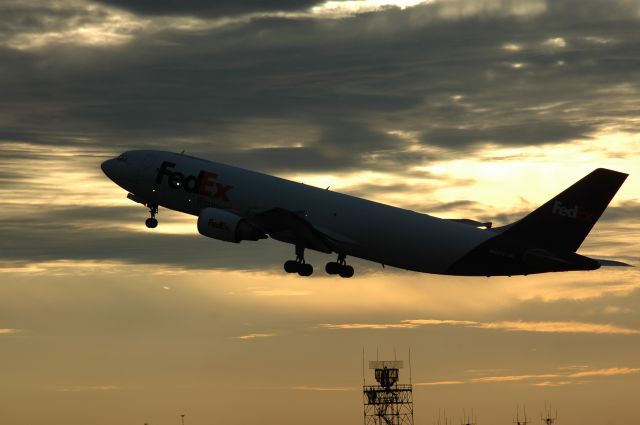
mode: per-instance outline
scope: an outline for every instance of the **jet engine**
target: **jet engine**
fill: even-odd
[[[241,217],[231,212],[217,208],[204,208],[199,215],[197,225],[199,233],[208,237],[224,241],[238,243],[243,240],[249,240],[254,241],[267,238],[266,234],[251,224]]]

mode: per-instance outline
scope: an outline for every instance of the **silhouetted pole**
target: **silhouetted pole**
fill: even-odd
[[[181,414],[180,417],[181,415],[181,424],[184,425],[185,422],[184,421],[185,414]]]

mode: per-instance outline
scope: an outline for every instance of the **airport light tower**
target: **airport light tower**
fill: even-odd
[[[403,368],[403,361],[393,360],[395,361],[369,361],[369,369],[374,370],[374,374],[377,385],[366,385],[366,380],[363,386],[364,414],[364,425],[413,425],[413,410],[412,387],[411,382],[407,384],[399,384],[399,369]]]

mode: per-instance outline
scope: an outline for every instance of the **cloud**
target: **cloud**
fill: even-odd
[[[253,333],[249,334],[235,337],[234,338],[242,340],[249,340],[259,338],[267,338],[276,336],[276,334],[274,333]]]
[[[462,380],[446,380],[413,384],[419,386],[455,385],[466,384],[508,383],[534,381],[530,385],[536,387],[547,387],[562,386],[582,383],[581,378],[631,375],[640,373],[640,368],[618,367],[611,367],[613,368],[585,370],[578,372],[547,373],[512,375],[492,375],[484,376]],[[558,370],[564,370],[568,368],[558,368]]]
[[[629,335],[640,334],[640,330],[607,324],[600,324],[573,322],[534,322],[512,321],[503,321],[505,322],[485,323],[478,323],[476,327],[484,329],[498,329],[510,331],[535,332],[548,333],[578,333],[601,334],[608,334]]]
[[[416,326],[435,325],[451,325],[470,326],[474,326],[478,324],[478,322],[471,321],[453,320],[426,319],[412,319],[408,320],[402,320],[403,323],[405,323]]]
[[[502,382],[516,382],[529,380],[536,379],[541,379],[556,378],[563,375],[555,374],[538,374],[536,375],[514,375],[494,376],[490,376],[472,379],[471,382],[483,383]]]
[[[5,335],[12,335],[20,332],[22,331],[18,329],[6,328],[0,328],[0,336]]]
[[[640,374],[640,368],[616,367],[604,369],[586,370],[578,372],[568,373],[551,373],[541,374],[517,375],[489,376],[471,379],[469,382],[476,383],[514,382],[548,379],[564,379],[559,381],[555,380],[540,382],[532,384],[534,386],[558,386],[576,383],[576,381],[567,381],[566,379],[579,380],[583,378],[607,376],[619,376],[636,374]]]
[[[4,46],[19,50],[41,49],[46,46],[75,45],[97,48],[117,46],[130,41],[145,27],[146,22],[130,14],[120,11],[97,6],[80,0],[68,0],[64,2],[48,2],[29,0],[22,1],[8,0],[0,3],[0,12],[5,18],[0,25],[0,46]]]
[[[318,2],[124,2],[117,0],[102,3],[121,6],[148,16],[142,18],[106,7],[72,2],[62,9],[14,5],[7,34],[22,31],[42,40],[41,34],[60,33],[81,23],[109,25],[110,30],[128,37],[128,42],[99,53],[104,59],[98,67],[93,47],[67,49],[62,46],[32,55],[3,50],[3,132],[12,139],[53,143],[113,146],[114,150],[135,146],[180,147],[271,170],[312,169],[337,170],[348,168],[389,166],[400,163],[408,165],[434,160],[426,151],[408,150],[409,146],[387,132],[398,130],[418,134],[427,146],[436,144],[452,151],[480,149],[487,140],[506,145],[527,145],[570,141],[588,136],[604,122],[624,122],[636,106],[633,93],[611,93],[606,97],[585,88],[595,84],[606,90],[612,81],[633,83],[630,65],[607,66],[608,57],[624,58],[633,48],[624,37],[635,33],[635,21],[623,1],[608,6],[606,15],[622,18],[614,24],[621,42],[588,49],[574,41],[591,36],[575,25],[566,27],[575,13],[540,1],[487,1],[472,7],[464,1],[435,2],[405,10],[393,9],[332,21],[291,16],[250,20],[217,26],[207,20],[214,16],[264,10],[302,9]],[[502,65],[515,54],[500,47],[513,42],[513,34],[521,34],[521,44],[529,47],[516,53],[518,62],[527,63],[528,75],[516,74]],[[551,32],[566,41],[563,59],[572,72],[549,67],[560,58],[541,45]],[[238,137],[245,130],[257,135],[262,146],[246,146],[253,138]],[[530,31],[523,33],[520,19],[531,19]],[[277,120],[284,130],[274,134],[268,131]],[[200,20],[180,18],[174,15],[197,14]],[[593,22],[593,15],[578,15],[578,20]],[[603,20],[601,33],[615,23]],[[600,11],[600,3],[581,6]],[[56,26],[49,28],[50,16],[56,16]],[[33,22],[30,28],[18,26],[20,22]],[[472,27],[465,21],[478,18]],[[531,109],[556,104],[548,109]],[[60,37],[62,41],[79,37]]]
[[[410,323],[379,324],[364,324],[360,323],[338,324],[332,324],[324,323],[317,326],[321,328],[333,330],[352,330],[371,329],[375,330],[384,329],[412,329],[418,326]]]
[[[571,378],[581,378],[599,376],[615,376],[635,374],[640,374],[640,368],[606,368],[608,369],[590,370],[573,373],[567,376]]]
[[[409,319],[396,323],[383,324],[381,323],[372,323],[368,324],[358,323],[336,324],[323,324],[317,325],[321,328],[333,330],[386,329],[414,329],[421,326],[430,326],[447,325],[481,329],[498,330],[517,332],[560,333],[577,333],[600,334],[623,335],[633,335],[640,334],[640,330],[608,324],[599,324],[575,322],[561,322],[557,321],[543,322],[510,321],[490,322],[484,322],[453,320],[415,319]]]
[[[531,384],[532,386],[537,387],[555,387],[564,386],[574,384],[577,382],[567,381],[545,381],[543,382],[535,383]]]
[[[424,144],[431,145],[438,145],[450,148],[467,147],[471,145],[490,144],[496,144],[505,146],[514,145],[523,145],[527,146],[563,142],[587,138],[596,128],[585,124],[573,124],[566,122],[546,119],[539,121],[525,121],[514,124],[504,125],[488,128],[483,125],[479,127],[472,126],[465,128],[435,128],[426,132],[422,138]]]
[[[317,0],[220,0],[213,2],[202,0],[183,1],[177,0],[139,0],[134,2],[125,0],[97,0],[102,3],[126,9],[132,12],[145,15],[185,15],[219,17],[234,16],[234,15],[264,12],[293,11],[303,10],[321,1]]]

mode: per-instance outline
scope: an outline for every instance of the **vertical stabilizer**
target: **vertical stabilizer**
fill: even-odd
[[[502,233],[506,237],[528,242],[537,247],[574,252],[578,249],[623,183],[628,175],[617,171],[600,168],[595,170],[546,203],[525,217],[514,223],[494,230]]]

